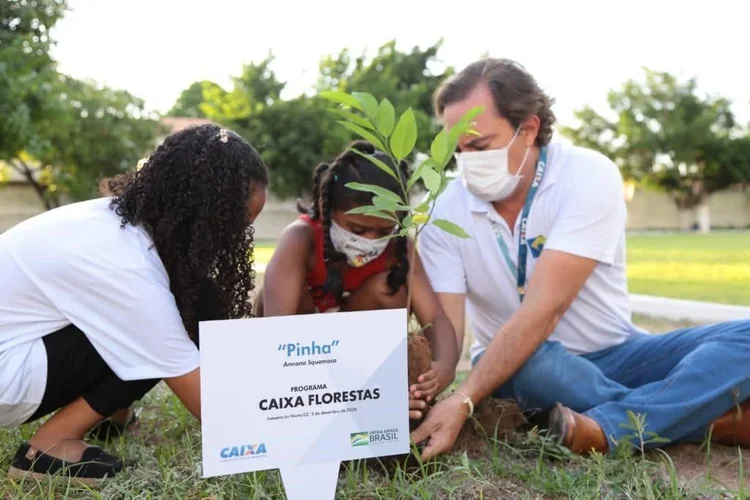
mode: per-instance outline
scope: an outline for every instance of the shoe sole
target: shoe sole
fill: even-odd
[[[58,478],[71,479],[84,485],[89,486],[98,486],[103,482],[111,478],[84,478],[73,476],[40,473],[19,469],[11,466],[8,471],[8,477],[15,479],[27,479],[32,478],[41,481],[45,481]]]

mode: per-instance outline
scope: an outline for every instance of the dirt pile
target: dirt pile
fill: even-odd
[[[487,454],[492,439],[502,440],[517,431],[528,423],[515,401],[490,398],[476,407],[473,417],[467,420],[460,433],[452,451],[460,453],[465,451],[471,457]]]
[[[408,380],[409,386],[417,383],[418,377],[428,371],[431,367],[432,355],[430,345],[428,339],[422,335],[409,335],[407,343],[408,373]]]

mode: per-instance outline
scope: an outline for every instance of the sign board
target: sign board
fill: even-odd
[[[200,322],[203,476],[208,477],[279,468],[288,498],[333,498],[341,461],[401,454],[410,452],[408,409],[407,362],[407,309],[336,313]]]

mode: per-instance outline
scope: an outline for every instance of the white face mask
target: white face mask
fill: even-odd
[[[377,258],[383,253],[388,245],[390,238],[369,239],[352,233],[345,230],[331,219],[330,238],[336,250],[346,255],[348,265],[355,267],[359,267],[363,266]]]
[[[510,173],[508,154],[509,148],[519,133],[520,127],[506,147],[492,150],[472,152],[455,153],[457,164],[462,177],[464,186],[476,197],[487,202],[500,201],[509,197],[515,190],[523,176],[520,174],[529,152],[530,148],[527,148],[516,175]]]

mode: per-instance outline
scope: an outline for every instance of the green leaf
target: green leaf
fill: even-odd
[[[379,106],[375,121],[377,125],[377,130],[387,138],[393,130],[395,122],[395,109],[388,99],[383,99]]]
[[[345,213],[352,214],[367,214],[377,212],[380,210],[376,206],[372,205],[364,205],[349,210]]]
[[[425,168],[429,167],[434,169],[436,165],[432,158],[428,158],[419,165],[411,175],[407,184],[407,189],[409,189],[420,179]]]
[[[351,214],[355,215],[358,214],[377,217],[389,220],[398,223],[398,220],[393,216],[389,214],[385,213],[373,206],[360,206],[362,207],[357,207],[346,212],[347,214]]]
[[[423,169],[421,176],[424,182],[426,188],[432,193],[436,193],[440,188],[442,179],[439,173],[431,166],[428,166]]]
[[[350,148],[350,150],[362,157],[373,163],[394,178],[398,180],[398,178],[394,170],[389,166],[381,160],[373,156],[353,148]]]
[[[429,200],[427,200],[416,207],[414,210],[415,211],[419,213],[426,213],[429,211],[430,203],[429,205]]]
[[[342,91],[330,91],[322,91],[319,95],[323,98],[328,100],[334,102],[355,108],[363,111],[364,109],[358,100],[354,97]]]
[[[372,202],[378,209],[391,212],[395,212],[397,207],[399,203],[390,198],[378,196],[373,197]]]
[[[468,111],[464,115],[454,126],[447,131],[447,140],[446,149],[448,154],[444,158],[444,162],[442,166],[443,169],[450,159],[450,155],[456,150],[459,138],[465,134],[475,135],[476,136],[481,135],[473,129],[472,120],[484,110],[484,107],[478,106]]]
[[[369,192],[382,197],[391,199],[397,203],[402,203],[403,201],[399,195],[391,191],[380,186],[375,185],[365,184],[354,182],[346,183],[346,187],[358,191]]]
[[[350,112],[343,109],[334,108],[328,110],[328,111],[341,117],[349,121],[368,129],[375,130],[375,126],[371,122],[365,118],[355,113]]]
[[[411,107],[402,114],[397,123],[390,138],[390,143],[391,151],[398,161],[400,161],[407,157],[413,150],[417,139],[417,128],[414,113]]]
[[[353,92],[352,94],[361,105],[365,113],[370,119],[374,121],[378,113],[378,103],[375,97],[368,93],[358,92]]]
[[[376,147],[382,150],[385,150],[385,146],[382,142],[373,132],[369,131],[362,127],[353,123],[342,120],[338,120],[337,122],[346,128],[355,133],[366,140],[371,143]]]
[[[445,160],[448,153],[448,135],[445,129],[443,129],[435,137],[431,144],[431,154],[432,158],[438,166],[443,167],[448,162],[443,160]]]
[[[443,219],[432,219],[432,224],[445,231],[457,237],[464,238],[472,238],[461,227],[447,220]]]
[[[459,121],[458,124],[463,124],[470,125],[473,120],[480,114],[484,111],[484,106],[476,106],[465,113]]]

